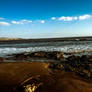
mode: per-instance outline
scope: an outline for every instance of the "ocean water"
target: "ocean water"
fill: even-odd
[[[68,53],[74,53],[78,54],[76,53],[81,54],[81,53],[84,54],[91,54],[92,52],[92,41],[66,41],[62,42],[37,42],[23,43],[19,43],[13,44],[15,43],[7,44],[9,43],[0,44],[0,56],[4,56],[20,53],[25,52],[29,52],[44,51],[62,51]]]

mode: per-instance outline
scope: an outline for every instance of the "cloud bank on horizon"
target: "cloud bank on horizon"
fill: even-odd
[[[64,21],[69,21],[67,22],[72,21],[78,21],[82,20],[91,19],[92,17],[92,15],[90,14],[83,14],[85,15],[75,16],[66,16],[56,17],[52,17],[49,19],[47,20],[49,21],[53,20],[54,21],[55,20],[63,22]],[[36,22],[44,24],[46,21],[44,20],[33,20],[35,21],[25,19],[19,20],[18,21],[14,20],[7,22],[4,20],[8,20],[2,17],[0,17],[0,26],[9,26],[13,24],[14,24],[18,25],[31,23]]]

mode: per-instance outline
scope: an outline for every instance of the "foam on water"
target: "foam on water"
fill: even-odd
[[[57,51],[70,52],[68,53],[72,52],[70,53],[75,52],[92,52],[92,42],[65,42],[67,43],[61,42],[55,42],[51,43],[38,43],[40,44],[36,43],[35,42],[35,47],[34,44],[30,45],[30,43],[28,44],[29,43],[25,44],[20,45],[22,44],[17,44],[17,45],[15,44],[11,45],[13,44],[7,45],[0,45],[0,56],[5,56],[11,54],[20,53],[24,52],[28,52],[43,51]]]

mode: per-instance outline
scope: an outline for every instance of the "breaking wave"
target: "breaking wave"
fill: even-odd
[[[69,53],[75,53],[84,52],[82,53],[86,52],[84,53],[91,52],[92,52],[92,41],[87,41],[75,42],[69,41],[71,42],[52,42],[51,43],[49,42],[44,43],[46,42],[43,43],[39,42],[40,43],[30,43],[16,44],[1,44],[0,47],[0,56],[3,56],[11,54],[20,53],[25,52],[29,52],[44,51],[61,51]]]

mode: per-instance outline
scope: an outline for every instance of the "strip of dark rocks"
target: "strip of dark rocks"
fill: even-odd
[[[36,58],[43,59],[41,58],[50,59],[57,60],[60,62],[52,62],[49,64],[49,68],[53,70],[54,72],[54,70],[58,70],[62,71],[63,70],[67,72],[74,72],[78,75],[84,78],[88,78],[88,79],[92,78],[92,55],[87,55],[77,56],[73,55],[66,57],[64,57],[65,53],[63,52],[53,51],[55,52],[50,52],[38,51],[40,52],[24,53],[18,54],[14,54],[10,57],[8,58],[4,58],[0,57],[0,62],[4,62],[4,60],[15,60],[17,62],[18,60],[22,61],[23,60],[27,61],[30,60],[30,62],[32,58]]]

